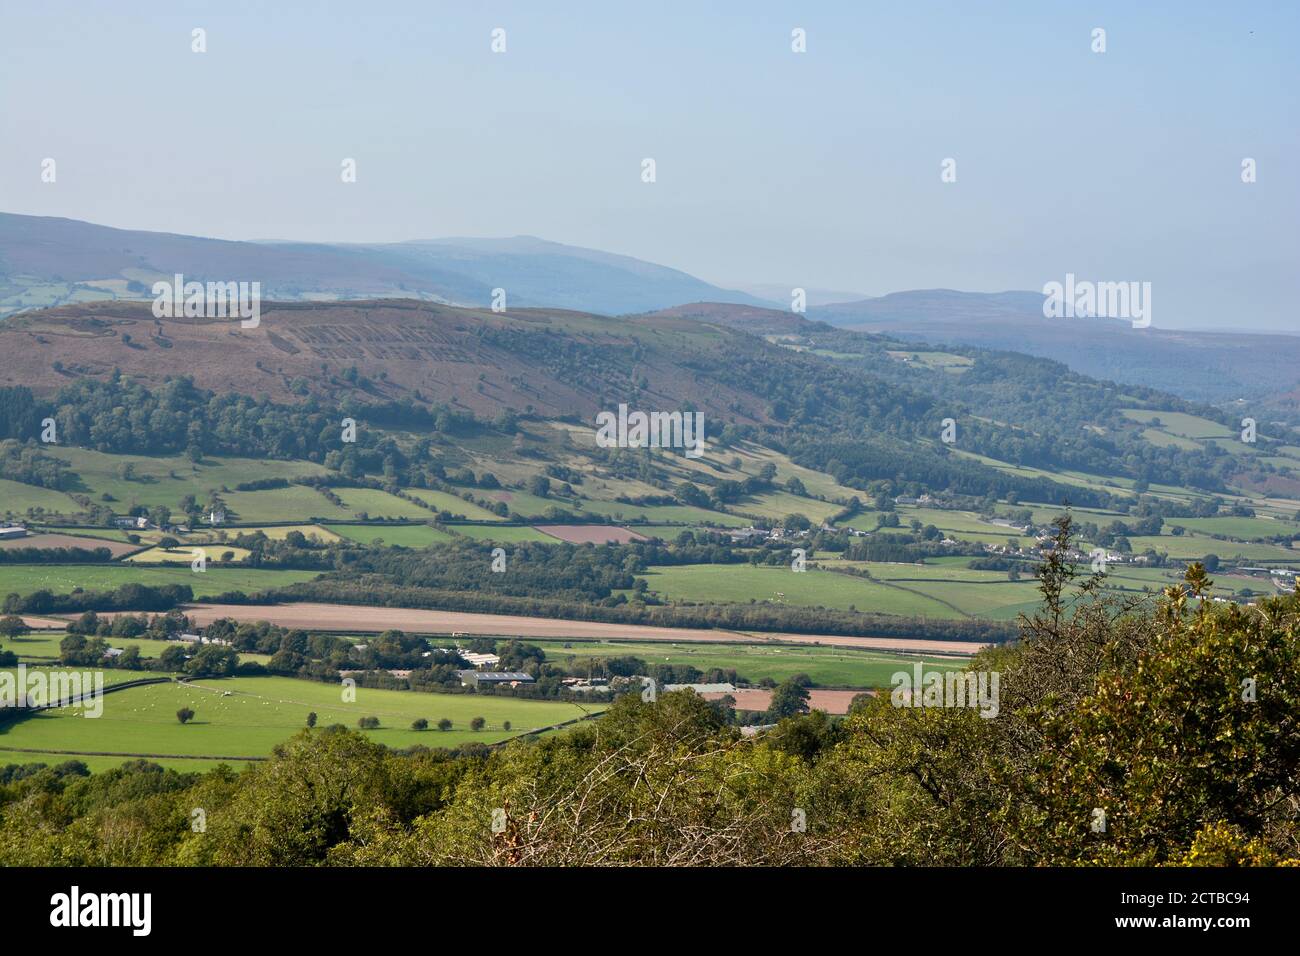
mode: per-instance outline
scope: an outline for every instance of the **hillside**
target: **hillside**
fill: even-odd
[[[181,273],[196,281],[260,281],[265,299],[300,301],[397,297],[479,306],[490,303],[493,288],[505,288],[510,306],[548,306],[614,314],[652,309],[697,299],[758,304],[760,300],[745,293],[717,288],[686,273],[628,257],[526,237],[502,239],[449,239],[383,244],[346,244],[228,241],[167,233],[121,230],[74,220],[0,213],[0,317],[30,308],[109,299],[146,298],[153,282]]]
[[[1064,362],[1074,370],[1101,379],[1162,389],[1184,398],[1220,404],[1240,400],[1263,400],[1270,408],[1294,415],[1300,408],[1295,392],[1300,381],[1300,336],[1190,331],[1157,328],[1133,329],[1129,322],[1101,319],[1049,320],[1042,315],[1043,296],[1035,292],[971,293],[948,290],[927,290],[896,293],[872,299],[809,308],[808,317],[841,327],[877,332],[937,345],[957,344],[1020,352]]]
[[[228,319],[156,319],[147,303],[114,302],[69,306],[17,315],[0,325],[0,385],[23,385],[45,395],[83,377],[104,379],[117,369],[138,382],[157,384],[176,374],[190,375],[198,386],[220,393],[264,395],[281,402],[299,401],[304,395],[442,403],[490,417],[507,407],[548,417],[578,416],[589,420],[609,396],[634,394],[650,408],[675,408],[685,394],[704,412],[757,422],[767,417],[762,403],[687,366],[683,358],[722,352],[756,354],[768,346],[739,332],[724,336],[688,321],[669,319],[643,323],[554,310],[518,310],[502,314],[403,299],[342,303],[264,303],[260,327],[246,330]]]

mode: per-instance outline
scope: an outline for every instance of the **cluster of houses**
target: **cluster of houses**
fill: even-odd
[[[147,516],[138,515],[113,516],[110,523],[115,527],[122,530],[140,531],[145,530],[163,530],[190,531],[188,527],[175,525],[165,528],[159,528],[151,522]],[[203,518],[211,527],[216,527],[225,523],[227,516],[224,510],[212,509]]]
[[[708,529],[717,533],[724,534],[735,544],[745,545],[771,541],[789,540],[807,538],[816,532],[808,529],[796,530],[779,527],[764,529],[750,526],[744,528]],[[818,530],[828,532],[835,532],[835,528],[828,524],[822,524]],[[866,533],[853,529],[845,529],[856,535],[863,535]]]

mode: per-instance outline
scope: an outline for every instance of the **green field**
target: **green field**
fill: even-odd
[[[413,525],[383,526],[379,525],[328,525],[328,531],[360,544],[369,545],[378,540],[389,546],[398,546],[410,548],[425,548],[432,544],[453,540],[452,535],[440,529],[423,524]]]
[[[447,511],[453,515],[472,520],[505,520],[494,513],[475,504],[448,493],[429,489],[420,488],[416,489],[407,489],[407,493],[438,511]],[[419,517],[426,518],[433,516],[428,511],[420,509]]]
[[[583,511],[604,517],[610,517],[620,521],[630,521],[638,519],[656,523],[680,523],[698,526],[731,527],[745,527],[752,523],[750,519],[732,514],[725,514],[685,505],[632,505],[614,501],[589,500],[584,502]]]
[[[435,517],[429,509],[381,490],[365,488],[340,488],[332,489],[346,507],[352,511],[356,517],[415,519],[429,519]]]
[[[525,526],[509,526],[493,527],[478,525],[455,525],[452,530],[458,535],[462,535],[474,540],[504,543],[533,542],[549,543],[553,544],[558,543],[558,539],[533,528]]]
[[[1226,541],[1189,533],[1181,536],[1163,534],[1159,536],[1133,536],[1128,539],[1134,552],[1139,554],[1149,548],[1165,553],[1172,559],[1188,560],[1199,559],[1209,554],[1215,554],[1222,558],[1239,556],[1245,560],[1275,563],[1291,563],[1300,562],[1300,552],[1268,544]]]
[[[810,519],[815,524],[819,524],[843,509],[841,505],[795,495],[785,491],[776,491],[760,494],[743,500],[734,505],[735,510],[742,514],[779,520],[791,514],[801,514]]]
[[[571,509],[581,506],[581,502],[574,504],[564,499],[552,498],[545,498],[517,490],[497,489],[467,489],[477,497],[505,503],[512,512],[527,517],[542,517],[550,508],[557,507]]]
[[[964,371],[974,364],[974,358],[940,351],[920,351],[912,352],[891,350],[886,353],[896,360],[920,365],[927,368],[936,369],[957,373]]]
[[[310,580],[317,576],[317,572],[273,569],[262,570],[213,567],[202,573],[195,572],[186,567],[152,567],[117,564],[94,565],[0,565],[0,594],[16,593],[25,595],[42,589],[61,594],[77,590],[96,591],[110,590],[129,583],[159,586],[165,584],[186,584],[191,586],[196,597],[211,596],[238,589],[248,593]]]
[[[584,710],[575,704],[466,694],[436,694],[357,688],[355,703],[343,703],[339,685],[278,677],[251,677],[132,688],[105,696],[103,717],[89,720],[73,709],[44,712],[16,722],[0,724],[0,755],[9,747],[45,751],[102,751],[128,759],[131,754],[172,755],[211,766],[219,762],[216,757],[259,757],[303,728],[309,711],[318,714],[318,728],[339,722],[355,729],[359,717],[374,716],[382,721],[379,729],[366,732],[376,741],[398,749],[415,745],[452,746],[473,741],[489,743],[526,731],[583,716]],[[421,716],[435,725],[443,716],[454,721],[452,731],[412,731],[409,724]],[[13,762],[61,762],[67,756],[24,754]],[[189,707],[197,714],[192,722],[182,726],[174,716],[180,707]],[[488,721],[485,731],[471,732],[467,725],[477,715]],[[513,723],[510,732],[502,728],[505,720]]]
[[[695,603],[748,603],[752,601],[808,607],[819,607],[899,615],[956,618],[961,614],[928,596],[866,579],[814,569],[797,574],[788,567],[757,567],[746,564],[725,565],[689,565],[654,568],[644,576],[650,589],[668,600]]]
[[[231,520],[237,520],[243,524],[284,521],[308,521],[315,518],[334,519],[348,519],[354,517],[351,512],[334,504],[313,488],[297,485],[284,488],[244,492],[233,492],[223,495]]]
[[[83,481],[85,493],[98,500],[104,494],[112,495],[114,511],[125,512],[135,505],[176,507],[181,498],[190,493],[200,498],[223,488],[233,488],[240,483],[275,478],[287,479],[328,474],[324,467],[309,462],[240,458],[208,458],[197,464],[183,456],[163,456],[112,455],[86,449],[59,447],[50,453],[67,462]],[[293,515],[283,515],[268,520],[285,520]],[[131,471],[130,477],[125,477],[128,466]]]
[[[1170,518],[1165,520],[1165,528],[1180,526],[1192,531],[1246,540],[1269,538],[1281,535],[1292,535],[1300,533],[1300,526],[1291,521],[1282,521],[1256,517],[1243,517],[1224,516],[1207,518]]]
[[[1145,410],[1141,409],[1123,409],[1121,413],[1132,420],[1146,424],[1153,424],[1157,419],[1160,423],[1157,427],[1170,434],[1190,439],[1199,439],[1221,437],[1228,437],[1233,434],[1227,427],[1218,423],[1201,417],[1179,412]]]
[[[340,535],[317,524],[298,524],[296,525],[277,525],[258,527],[241,526],[234,528],[217,528],[215,535],[218,541],[232,540],[241,535],[261,533],[271,540],[283,540],[292,532],[299,532],[309,539],[314,539],[327,544],[340,540]],[[211,540],[214,534],[206,531],[201,533],[204,540]]]
[[[75,501],[61,492],[5,479],[0,479],[0,516],[9,515],[20,518],[34,509],[50,513],[70,513],[78,509]]]
[[[969,582],[1008,582],[1007,573],[999,571],[973,570],[965,566],[972,558],[966,557],[955,559],[955,563],[939,564],[942,559],[929,559],[923,564],[852,561],[839,558],[818,556],[815,560],[817,565],[829,568],[847,568],[867,571],[876,579],[894,582],[929,582],[938,581]],[[1032,563],[1027,562],[1025,567],[1032,569]]]
[[[546,650],[547,659],[567,666],[594,657],[636,656],[651,664],[687,664],[705,672],[712,668],[733,669],[744,679],[756,684],[765,678],[780,681],[799,674],[806,674],[819,686],[874,688],[888,686],[892,673],[910,668],[919,660],[928,669],[959,669],[966,665],[966,660],[792,645],[757,644],[753,645],[715,645],[619,642],[571,642],[569,647],[558,641],[531,641]]]

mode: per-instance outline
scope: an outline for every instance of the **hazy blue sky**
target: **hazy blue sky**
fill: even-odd
[[[0,8],[0,211],[79,218],[114,226],[226,237],[356,241],[527,234],[646,258],[723,284],[776,283],[880,293],[937,286],[973,290],[1034,289],[1071,271],[1083,279],[1152,281],[1154,325],[1300,328],[1300,3],[1168,2],[646,3],[454,3],[78,2],[6,0]],[[358,183],[340,183],[342,158],[358,160]],[[57,184],[39,182],[44,157],[58,160]],[[1239,179],[1243,156],[1258,160],[1258,183]],[[208,53],[190,52],[193,27],[207,29]],[[793,27],[807,29],[808,53],[790,52]],[[642,157],[656,159],[658,182],[640,182]],[[940,162],[957,159],[957,183],[940,183]],[[494,27],[507,30],[508,53],[488,49]],[[1107,29],[1107,53],[1091,52],[1092,28]]]

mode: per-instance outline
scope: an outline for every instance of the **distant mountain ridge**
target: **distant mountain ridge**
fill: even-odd
[[[0,213],[0,317],[28,309],[111,299],[146,298],[153,282],[179,273],[198,281],[260,281],[265,300],[314,301],[403,298],[478,307],[490,305],[494,289],[504,288],[508,307],[556,307],[612,315],[650,310],[701,299],[758,305],[769,304],[747,293],[716,287],[684,272],[629,257],[524,236],[502,239],[440,239],[378,244],[338,244],[279,241],[254,242],[211,239],[170,233],[118,229],[73,220]]]
[[[894,293],[881,297],[809,308],[806,317],[840,327],[882,333],[936,345],[955,344],[1018,352],[1059,361],[1084,374],[1104,380],[1154,387],[1192,400],[1223,404],[1238,400],[1261,401],[1278,411],[1300,411],[1300,337],[1274,333],[1233,333],[1150,328],[1134,329],[1128,321],[1105,319],[1053,319],[1043,316],[1043,294],[1026,291],[976,293],[936,289]]]
[[[796,331],[786,298],[773,302],[745,291],[721,289],[684,272],[629,257],[522,236],[510,238],[451,238],[375,244],[229,241],[158,232],[122,230],[73,220],[0,213],[0,318],[39,308],[121,299],[149,299],[152,282],[180,273],[196,281],[261,281],[263,300],[286,303],[402,299],[483,308],[492,304],[494,289],[504,289],[507,308],[561,309],[610,316],[655,313],[727,324],[762,336]],[[1029,291],[978,293],[931,288],[851,301],[824,303],[830,292],[811,290],[806,319],[936,345],[966,345],[1051,358],[1094,378],[1161,389],[1190,400],[1224,405],[1241,399],[1291,419],[1300,418],[1300,335],[1132,328],[1129,322],[1100,319],[1050,319],[1043,316],[1041,293]],[[753,291],[784,288],[770,284],[748,287]]]

